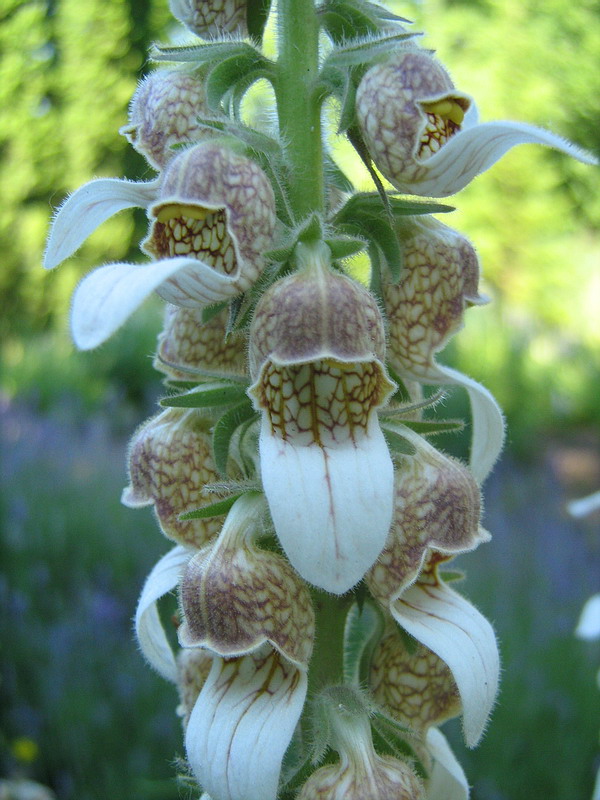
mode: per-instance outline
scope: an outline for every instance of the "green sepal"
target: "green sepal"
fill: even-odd
[[[415,455],[416,451],[416,447],[402,435],[401,429],[382,417],[380,421],[381,428],[387,443],[392,453],[400,455],[411,456]]]
[[[247,398],[231,408],[223,414],[214,426],[212,444],[215,464],[219,472],[225,475],[227,472],[227,464],[231,440],[235,432],[240,425],[251,418],[258,415],[254,409],[250,400]]]
[[[220,120],[203,117],[198,117],[197,121],[200,125],[209,129],[226,133],[237,138],[253,151],[261,152],[271,157],[282,158],[282,150],[280,144],[274,139],[266,134],[256,131],[240,122],[232,120]]]
[[[384,630],[384,621],[381,612],[371,603],[365,602],[360,610],[356,601],[348,612],[345,623],[344,636],[343,669],[344,683],[357,686],[368,685],[368,674],[373,651]]]
[[[412,762],[415,757],[414,750],[407,741],[407,737],[415,736],[409,727],[404,725],[379,710],[372,716],[371,721],[373,740],[377,752],[386,755],[391,755],[402,760],[409,758]],[[419,761],[418,771],[422,774],[423,768]]]
[[[342,134],[356,124],[356,95],[359,82],[359,77],[356,69],[351,69],[347,71],[342,98],[341,96],[341,106],[338,124],[338,134]]]
[[[268,18],[271,5],[271,0],[246,0],[246,20],[248,33],[257,43],[261,43]]]
[[[167,408],[210,408],[235,403],[245,396],[245,387],[239,384],[226,382],[213,382],[203,384],[191,391],[186,393],[160,399],[160,406]]]
[[[327,56],[323,65],[323,70],[329,67],[344,68],[364,64],[374,63],[383,56],[398,49],[398,44],[417,35],[411,32],[403,32],[389,36],[361,38],[336,48]]]
[[[375,14],[370,14],[365,7],[349,0],[327,0],[321,8],[319,15],[324,29],[334,43],[338,45],[343,45],[349,40],[354,39],[376,33],[379,29],[380,25]]]
[[[222,99],[229,92],[234,90],[236,85],[242,81],[246,90],[256,80],[262,77],[268,77],[272,76],[273,63],[252,49],[250,53],[235,55],[221,61],[211,70],[206,79],[205,85],[206,99],[209,108],[213,110],[219,110]]]
[[[233,505],[245,492],[243,492],[231,496],[227,498],[192,511],[181,514],[178,518],[179,520],[202,519],[226,515]]]
[[[343,236],[328,238],[323,239],[331,251],[331,256],[333,260],[348,258],[364,250],[367,246],[367,242],[359,237]]]
[[[464,580],[466,576],[464,572],[460,570],[440,570],[438,574],[441,579],[446,583],[455,582]]]
[[[314,213],[304,221],[297,234],[297,242],[310,243],[322,240],[324,234],[322,220],[319,214]]]
[[[390,364],[386,362],[386,368],[389,376],[398,387],[395,393],[390,397],[391,402],[406,403],[411,401],[411,397],[409,392],[407,389],[403,380],[396,372]]]
[[[368,213],[378,216],[387,211],[386,207],[378,192],[360,192],[355,194],[336,212],[334,219],[338,223],[360,221],[361,216]],[[454,207],[434,202],[411,200],[406,200],[388,192],[387,197],[388,206],[394,216],[418,215],[438,213],[445,213],[453,211]]]
[[[220,63],[231,58],[247,57],[256,60],[266,60],[259,50],[246,42],[240,41],[224,41],[220,42],[209,42],[198,45],[166,46],[154,45],[150,53],[151,60],[158,61],[190,62],[198,64],[205,64]]]
[[[417,433],[423,436],[433,435],[445,433],[453,433],[462,431],[465,426],[464,421],[460,420],[413,420],[403,419],[402,424]],[[395,409],[386,409],[384,413],[391,416]]]
[[[228,306],[228,301],[224,301],[203,308],[201,314],[202,323],[205,324],[211,320],[215,317]]]

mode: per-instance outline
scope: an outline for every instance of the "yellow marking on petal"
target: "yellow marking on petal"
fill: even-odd
[[[431,102],[422,102],[421,106],[427,113],[435,115],[451,121],[458,125],[462,123],[465,115],[465,111],[457,101],[448,98]]]
[[[155,218],[160,222],[166,223],[173,218],[180,217],[185,217],[198,220],[204,220],[212,211],[203,207],[183,204],[174,204],[168,204],[160,208]]]

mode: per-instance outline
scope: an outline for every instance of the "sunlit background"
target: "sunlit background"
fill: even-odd
[[[144,665],[132,639],[131,618],[144,576],[166,547],[149,512],[121,508],[127,437],[153,412],[162,388],[150,360],[160,322],[159,303],[149,303],[107,344],[93,353],[75,353],[68,336],[68,302],[74,285],[90,267],[107,261],[136,260],[145,225],[144,213],[124,212],[103,225],[73,258],[49,275],[40,266],[51,211],[73,190],[95,175],[150,179],[154,174],[118,134],[138,79],[147,72],[149,43],[179,35],[164,0],[55,0],[24,2],[0,1],[0,298],[0,408],[2,463],[0,558],[0,777],[28,776],[52,788],[61,800],[170,800],[186,793],[171,780],[182,748],[174,691]],[[580,609],[589,594],[600,589],[600,516],[571,520],[565,502],[600,488],[600,173],[551,150],[520,146],[451,201],[458,209],[443,220],[469,236],[478,248],[484,269],[483,288],[494,303],[467,313],[466,327],[440,358],[487,385],[506,411],[509,434],[506,453],[486,487],[486,525],[494,535],[492,542],[460,560],[468,576],[461,589],[493,621],[501,643],[504,667],[502,691],[487,735],[478,751],[468,752],[461,743],[459,723],[449,725],[451,738],[473,786],[472,800],[587,800],[599,762],[600,696],[594,673],[600,664],[600,647],[572,636]],[[600,152],[600,2],[595,0],[428,0],[395,4],[394,10],[427,32],[422,44],[436,51],[460,89],[475,96],[482,120],[514,118],[547,127],[591,151]],[[468,412],[459,392],[446,400],[449,414]],[[348,151],[338,148],[335,156],[350,170]],[[457,439],[444,445],[459,453],[465,444]]]

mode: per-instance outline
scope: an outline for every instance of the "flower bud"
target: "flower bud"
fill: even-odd
[[[167,537],[183,545],[200,548],[218,532],[221,524],[219,518],[180,520],[178,515],[197,508],[207,502],[202,492],[205,485],[219,479],[213,460],[209,423],[194,409],[188,410],[173,408],[163,412],[143,425],[132,439],[129,451],[129,467],[130,485],[123,491],[122,502],[128,507],[139,507],[153,504],[161,528]]]
[[[164,171],[157,201],[148,209],[152,221],[149,234],[143,245],[144,251],[159,260],[184,256],[202,262],[204,269],[186,269],[177,273],[158,289],[158,293],[166,300],[180,306],[192,308],[199,305],[197,295],[206,298],[203,305],[225,298],[206,294],[207,290],[226,284],[231,297],[247,289],[256,279],[263,266],[263,254],[270,244],[275,224],[275,205],[272,187],[267,177],[255,162],[217,143],[205,142],[184,151],[171,160]]]
[[[203,38],[220,35],[224,33],[238,33],[242,36],[246,34],[246,0],[169,0],[170,9],[172,14],[194,33]]]
[[[192,374],[205,372],[211,375],[232,375],[243,376],[246,372],[246,339],[241,333],[233,333],[226,336],[226,313],[222,312],[205,323],[202,322],[202,311],[197,309],[186,309],[167,304],[165,311],[163,332],[159,335],[157,352],[153,366],[167,375],[172,380],[189,380]]]
[[[129,111],[129,123],[120,129],[120,133],[125,136],[135,149],[145,157],[153,167],[159,170],[164,168],[166,164],[176,153],[172,146],[196,141],[211,134],[197,122],[197,118],[206,111],[204,84],[197,71],[174,69],[160,69],[151,73],[141,81],[132,99]]]

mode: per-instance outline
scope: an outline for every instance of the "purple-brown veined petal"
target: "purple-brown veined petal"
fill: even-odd
[[[210,796],[219,800],[275,800],[283,757],[303,709],[307,686],[306,674],[266,645],[259,650],[240,658],[226,659],[215,657],[211,671],[202,688],[189,720],[185,741],[188,760],[200,784]]]
[[[115,263],[100,267],[85,277],[76,289],[73,300],[71,320],[72,335],[76,345],[83,350],[93,349],[108,339],[155,290],[167,301],[190,308],[201,307],[232,298],[249,287],[243,276],[233,277],[216,272],[211,266],[196,259],[181,256],[144,264]]]
[[[147,208],[156,198],[159,185],[159,180],[141,183],[113,178],[94,179],[78,189],[68,197],[58,210],[51,226],[44,258],[44,268],[52,269],[73,254],[90,235],[105,221],[123,209],[134,207]]]
[[[139,599],[135,617],[135,630],[141,650],[148,661],[165,679],[175,683],[177,679],[177,667],[174,654],[159,617],[157,601],[176,587],[184,567],[192,554],[190,550],[177,545],[159,560],[148,576]]]
[[[425,571],[417,583],[407,589],[390,607],[390,612],[398,624],[433,652],[448,665],[458,688],[463,710],[463,728],[466,744],[473,748],[480,740],[496,697],[499,677],[499,658],[496,640],[492,627],[482,614],[464,598],[444,583],[438,576],[435,568],[430,571]]]

